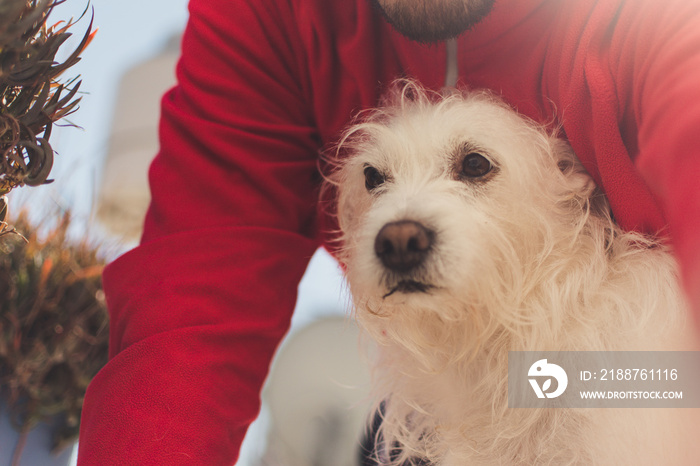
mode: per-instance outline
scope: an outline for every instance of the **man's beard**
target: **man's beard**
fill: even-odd
[[[470,29],[488,15],[496,0],[371,0],[380,10],[388,22],[398,31],[410,39],[424,43],[433,43],[453,38]]]

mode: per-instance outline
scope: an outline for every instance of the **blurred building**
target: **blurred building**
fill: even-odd
[[[129,240],[137,240],[141,232],[143,219],[150,200],[150,195],[147,178],[148,168],[158,149],[157,129],[160,112],[160,100],[163,93],[175,84],[175,67],[179,53],[180,36],[171,39],[157,56],[133,68],[126,73],[120,83],[100,188],[98,195],[97,217],[106,228],[117,236]]]

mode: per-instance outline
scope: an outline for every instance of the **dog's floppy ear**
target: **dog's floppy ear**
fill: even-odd
[[[364,185],[358,177],[358,165],[353,163],[349,163],[344,165],[336,175],[336,213],[340,230],[345,233],[355,229],[358,221],[360,220],[358,215],[362,209],[368,207],[364,204],[369,201],[362,194],[361,190],[364,190]]]
[[[342,231],[347,231],[349,226],[350,219],[354,218],[354,211],[353,204],[351,201],[351,196],[348,195],[348,189],[342,189],[338,188],[337,202],[336,206],[339,226]]]
[[[574,153],[570,145],[565,141],[559,138],[553,138],[551,143],[553,152],[559,168],[566,180],[566,188],[567,194],[573,198],[577,198],[581,200],[586,200],[590,199],[596,188],[595,182],[585,169]]]

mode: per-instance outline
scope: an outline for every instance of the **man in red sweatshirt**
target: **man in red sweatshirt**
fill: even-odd
[[[522,113],[541,122],[558,121],[588,171],[609,197],[616,219],[624,228],[669,236],[681,265],[686,291],[696,314],[700,311],[700,128],[700,0],[378,0],[381,9],[365,0],[192,0],[178,71],[179,84],[163,98],[160,130],[161,150],[150,171],[153,199],[140,246],[117,260],[106,269],[103,282],[111,314],[111,360],[90,385],[83,410],[79,465],[233,464],[246,429],[259,410],[259,392],[276,346],[288,328],[298,282],[313,251],[327,240],[334,223],[317,200],[320,179],[316,169],[319,149],[334,140],[355,113],[376,104],[385,89],[395,78],[408,76],[435,90],[452,83],[493,90]]]

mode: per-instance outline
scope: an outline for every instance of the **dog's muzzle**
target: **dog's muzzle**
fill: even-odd
[[[433,244],[435,233],[420,223],[410,220],[402,220],[384,225],[375,238],[374,249],[376,255],[387,269],[403,274],[409,273],[422,264],[425,260]]]

